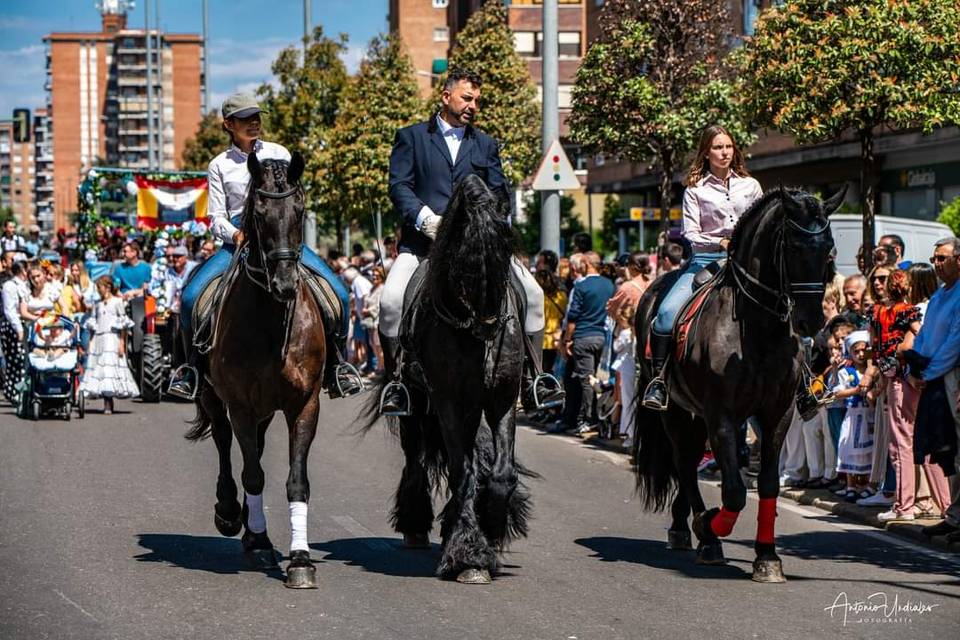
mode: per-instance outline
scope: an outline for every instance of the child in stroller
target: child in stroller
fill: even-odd
[[[64,316],[55,314],[45,314],[30,325],[27,343],[27,362],[24,391],[22,395],[18,413],[22,417],[38,419],[45,413],[54,411],[66,419],[70,420],[72,409],[75,405],[83,418],[83,403],[78,393],[80,369],[78,330],[76,324]]]

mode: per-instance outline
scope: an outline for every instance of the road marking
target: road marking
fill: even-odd
[[[64,600],[75,608],[83,614],[95,622],[99,621],[91,614],[84,609],[78,604],[69,598],[59,590],[53,588],[53,591],[57,594]]]
[[[383,540],[350,516],[342,515],[331,517],[334,522],[349,533],[360,538],[364,538],[362,541],[364,545],[373,550],[380,551],[391,551],[395,548],[391,544]]]

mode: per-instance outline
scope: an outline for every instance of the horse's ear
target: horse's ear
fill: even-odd
[[[844,200],[845,195],[848,189],[848,183],[844,183],[843,187],[839,191],[829,198],[823,201],[824,215],[828,217],[840,207]]]
[[[248,154],[247,161],[247,166],[253,182],[254,184],[259,185],[263,183],[263,174],[262,167],[254,151]]]
[[[292,155],[291,161],[288,168],[287,175],[287,185],[293,185],[298,183],[304,171],[305,165],[304,159],[301,153],[296,150]]]

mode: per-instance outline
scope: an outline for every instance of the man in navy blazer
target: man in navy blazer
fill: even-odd
[[[399,334],[404,292],[421,259],[427,255],[456,183],[471,173],[480,176],[491,190],[509,198],[511,191],[502,169],[498,142],[472,125],[478,110],[482,81],[478,74],[462,69],[452,69],[445,80],[440,111],[427,121],[398,130],[390,158],[389,195],[403,222],[398,256],[391,267],[384,285],[381,299],[379,327],[387,371],[392,373],[399,349]],[[525,406],[541,409],[562,404],[563,396],[560,386],[552,376],[539,374],[544,325],[543,310],[543,292],[527,268],[515,261],[514,270],[524,288],[528,302],[525,328],[534,346],[530,368],[539,375],[526,381],[524,392]],[[399,381],[386,387],[380,413],[388,415],[405,415],[409,413],[408,396]]]

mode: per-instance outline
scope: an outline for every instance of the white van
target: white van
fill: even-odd
[[[924,262],[930,259],[936,241],[954,235],[949,227],[941,223],[916,219],[888,216],[875,216],[875,240],[887,234],[897,234],[903,239],[905,246],[904,260],[915,262]],[[862,219],[860,214],[832,214],[830,218],[831,228],[837,251],[836,263],[838,272],[845,275],[857,273],[856,254],[862,242]]]

